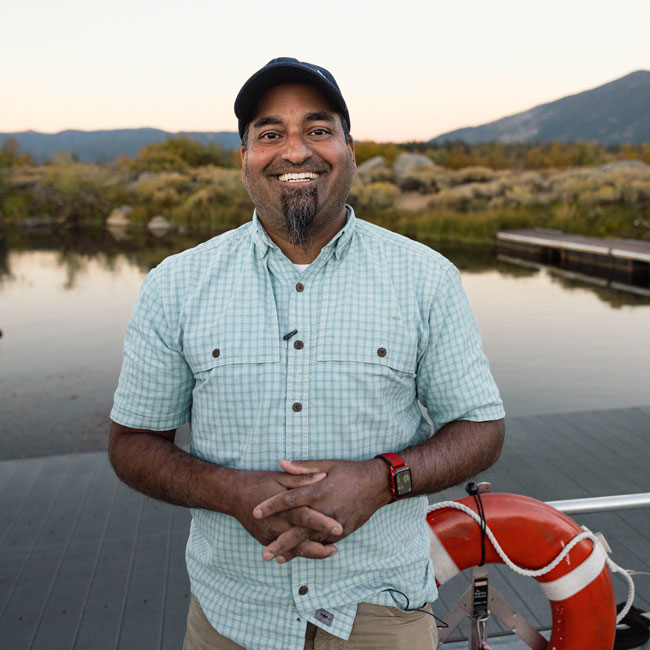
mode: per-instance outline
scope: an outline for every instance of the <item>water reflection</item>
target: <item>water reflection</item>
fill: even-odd
[[[66,269],[66,288],[74,289],[77,276],[86,272],[88,259],[94,259],[108,271],[114,270],[116,260],[120,255],[146,273],[167,257],[195,246],[220,232],[180,232],[94,228],[90,229],[53,231],[48,229],[9,229],[4,237],[0,233],[0,282],[10,280],[12,276],[8,258],[9,251],[55,250],[59,252],[60,265]],[[496,270],[502,275],[522,278],[532,276],[546,268],[565,289],[584,288],[590,289],[601,299],[614,307],[625,305],[645,305],[650,303],[650,292],[638,291],[621,283],[612,283],[575,272],[562,273],[550,267],[525,260],[496,254],[493,246],[478,244],[458,244],[427,241],[423,242],[452,260],[461,272],[478,273]]]
[[[196,245],[218,233],[167,233],[162,236],[143,230],[123,231],[119,237],[103,228],[90,228],[78,230],[22,229],[8,229],[4,234],[4,238],[0,233],[0,264],[6,275],[11,275],[7,258],[9,251],[23,251],[54,250],[59,252],[62,265],[67,267],[72,287],[77,275],[83,272],[83,264],[79,267],[81,258],[93,258],[98,260],[107,270],[111,270],[115,259],[119,256],[124,257],[145,272],[156,266],[166,257]]]
[[[615,309],[628,304],[647,304],[650,297],[650,289],[602,277],[590,275],[579,271],[573,271],[509,256],[498,254],[496,260],[518,268],[525,268],[534,273],[545,271],[552,277],[553,281],[559,282],[568,291],[575,289],[583,289],[590,286],[597,296]]]
[[[144,274],[166,257],[199,243],[216,233],[168,233],[159,238],[146,231],[124,232],[118,237],[102,229],[57,232],[25,229],[0,232],[0,329],[5,333],[0,342],[0,458],[98,449],[106,445],[107,419],[121,362],[121,347],[126,326]],[[574,277],[561,277],[546,267],[513,264],[511,260],[498,259],[490,246],[430,244],[457,264],[482,332],[484,344],[510,416],[648,404],[650,372],[650,297],[619,291]]]

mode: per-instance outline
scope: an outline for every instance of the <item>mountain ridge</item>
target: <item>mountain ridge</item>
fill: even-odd
[[[44,133],[32,130],[12,133],[0,133],[0,147],[7,138],[13,138],[17,141],[21,153],[29,153],[40,163],[47,159],[52,159],[57,153],[76,154],[81,162],[105,162],[123,155],[132,156],[138,153],[141,147],[153,142],[164,142],[167,138],[181,136],[190,137],[205,145],[213,143],[225,149],[238,149],[240,145],[239,133],[232,131],[207,132],[189,131],[171,132],[151,127],[114,129],[86,131],[78,129],[68,129],[55,133]]]
[[[637,70],[622,77],[593,88],[538,105],[524,111],[473,127],[465,127],[441,134],[431,139],[430,143],[442,143],[448,141],[461,140],[469,144],[492,141],[533,143],[547,141],[574,142],[579,140],[594,141],[604,145],[636,144],[650,141],[650,70]]]

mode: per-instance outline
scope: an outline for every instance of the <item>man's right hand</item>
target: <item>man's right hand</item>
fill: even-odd
[[[231,510],[227,513],[236,518],[249,533],[260,543],[267,546],[284,533],[292,529],[292,538],[297,542],[290,557],[300,556],[313,559],[323,559],[333,555],[338,551],[334,545],[323,543],[326,539],[340,535],[343,529],[339,522],[318,511],[308,507],[295,508],[290,513],[280,513],[261,519],[253,518],[253,510],[261,501],[291,489],[311,485],[325,478],[325,473],[294,475],[277,471],[254,471],[240,470],[233,484],[234,490]]]

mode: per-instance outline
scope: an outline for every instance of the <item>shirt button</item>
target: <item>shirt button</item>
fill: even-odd
[[[301,282],[297,283],[295,287],[298,292],[302,292],[304,290],[304,286]]]
[[[308,592],[308,587],[304,585],[302,587],[301,585],[298,591],[299,595],[305,596]]]
[[[220,350],[217,348],[216,348],[212,351],[212,355],[214,358],[218,358],[220,355]]]
[[[387,355],[387,351],[384,347],[380,347],[377,351],[378,356],[383,357],[384,357]]]
[[[294,347],[296,350],[300,350],[303,349],[304,345],[303,341],[299,340],[298,340],[294,342]]]
[[[302,410],[302,406],[301,403],[297,402],[295,402],[292,406],[293,411],[295,412],[299,412]]]

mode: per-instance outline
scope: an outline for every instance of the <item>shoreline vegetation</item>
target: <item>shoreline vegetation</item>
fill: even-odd
[[[358,170],[348,199],[363,218],[422,241],[489,242],[500,229],[540,227],[587,235],[650,240],[650,144],[609,147],[583,142],[564,144],[556,142],[535,145],[490,143],[469,146],[460,142],[437,145],[416,142],[403,144],[361,142],[356,144]],[[48,225],[67,228],[110,225],[119,227],[175,229],[216,233],[248,222],[253,208],[241,179],[239,152],[201,144],[184,136],[142,147],[137,155],[102,164],[84,163],[64,154],[38,165],[9,138],[0,149],[0,225]]]

